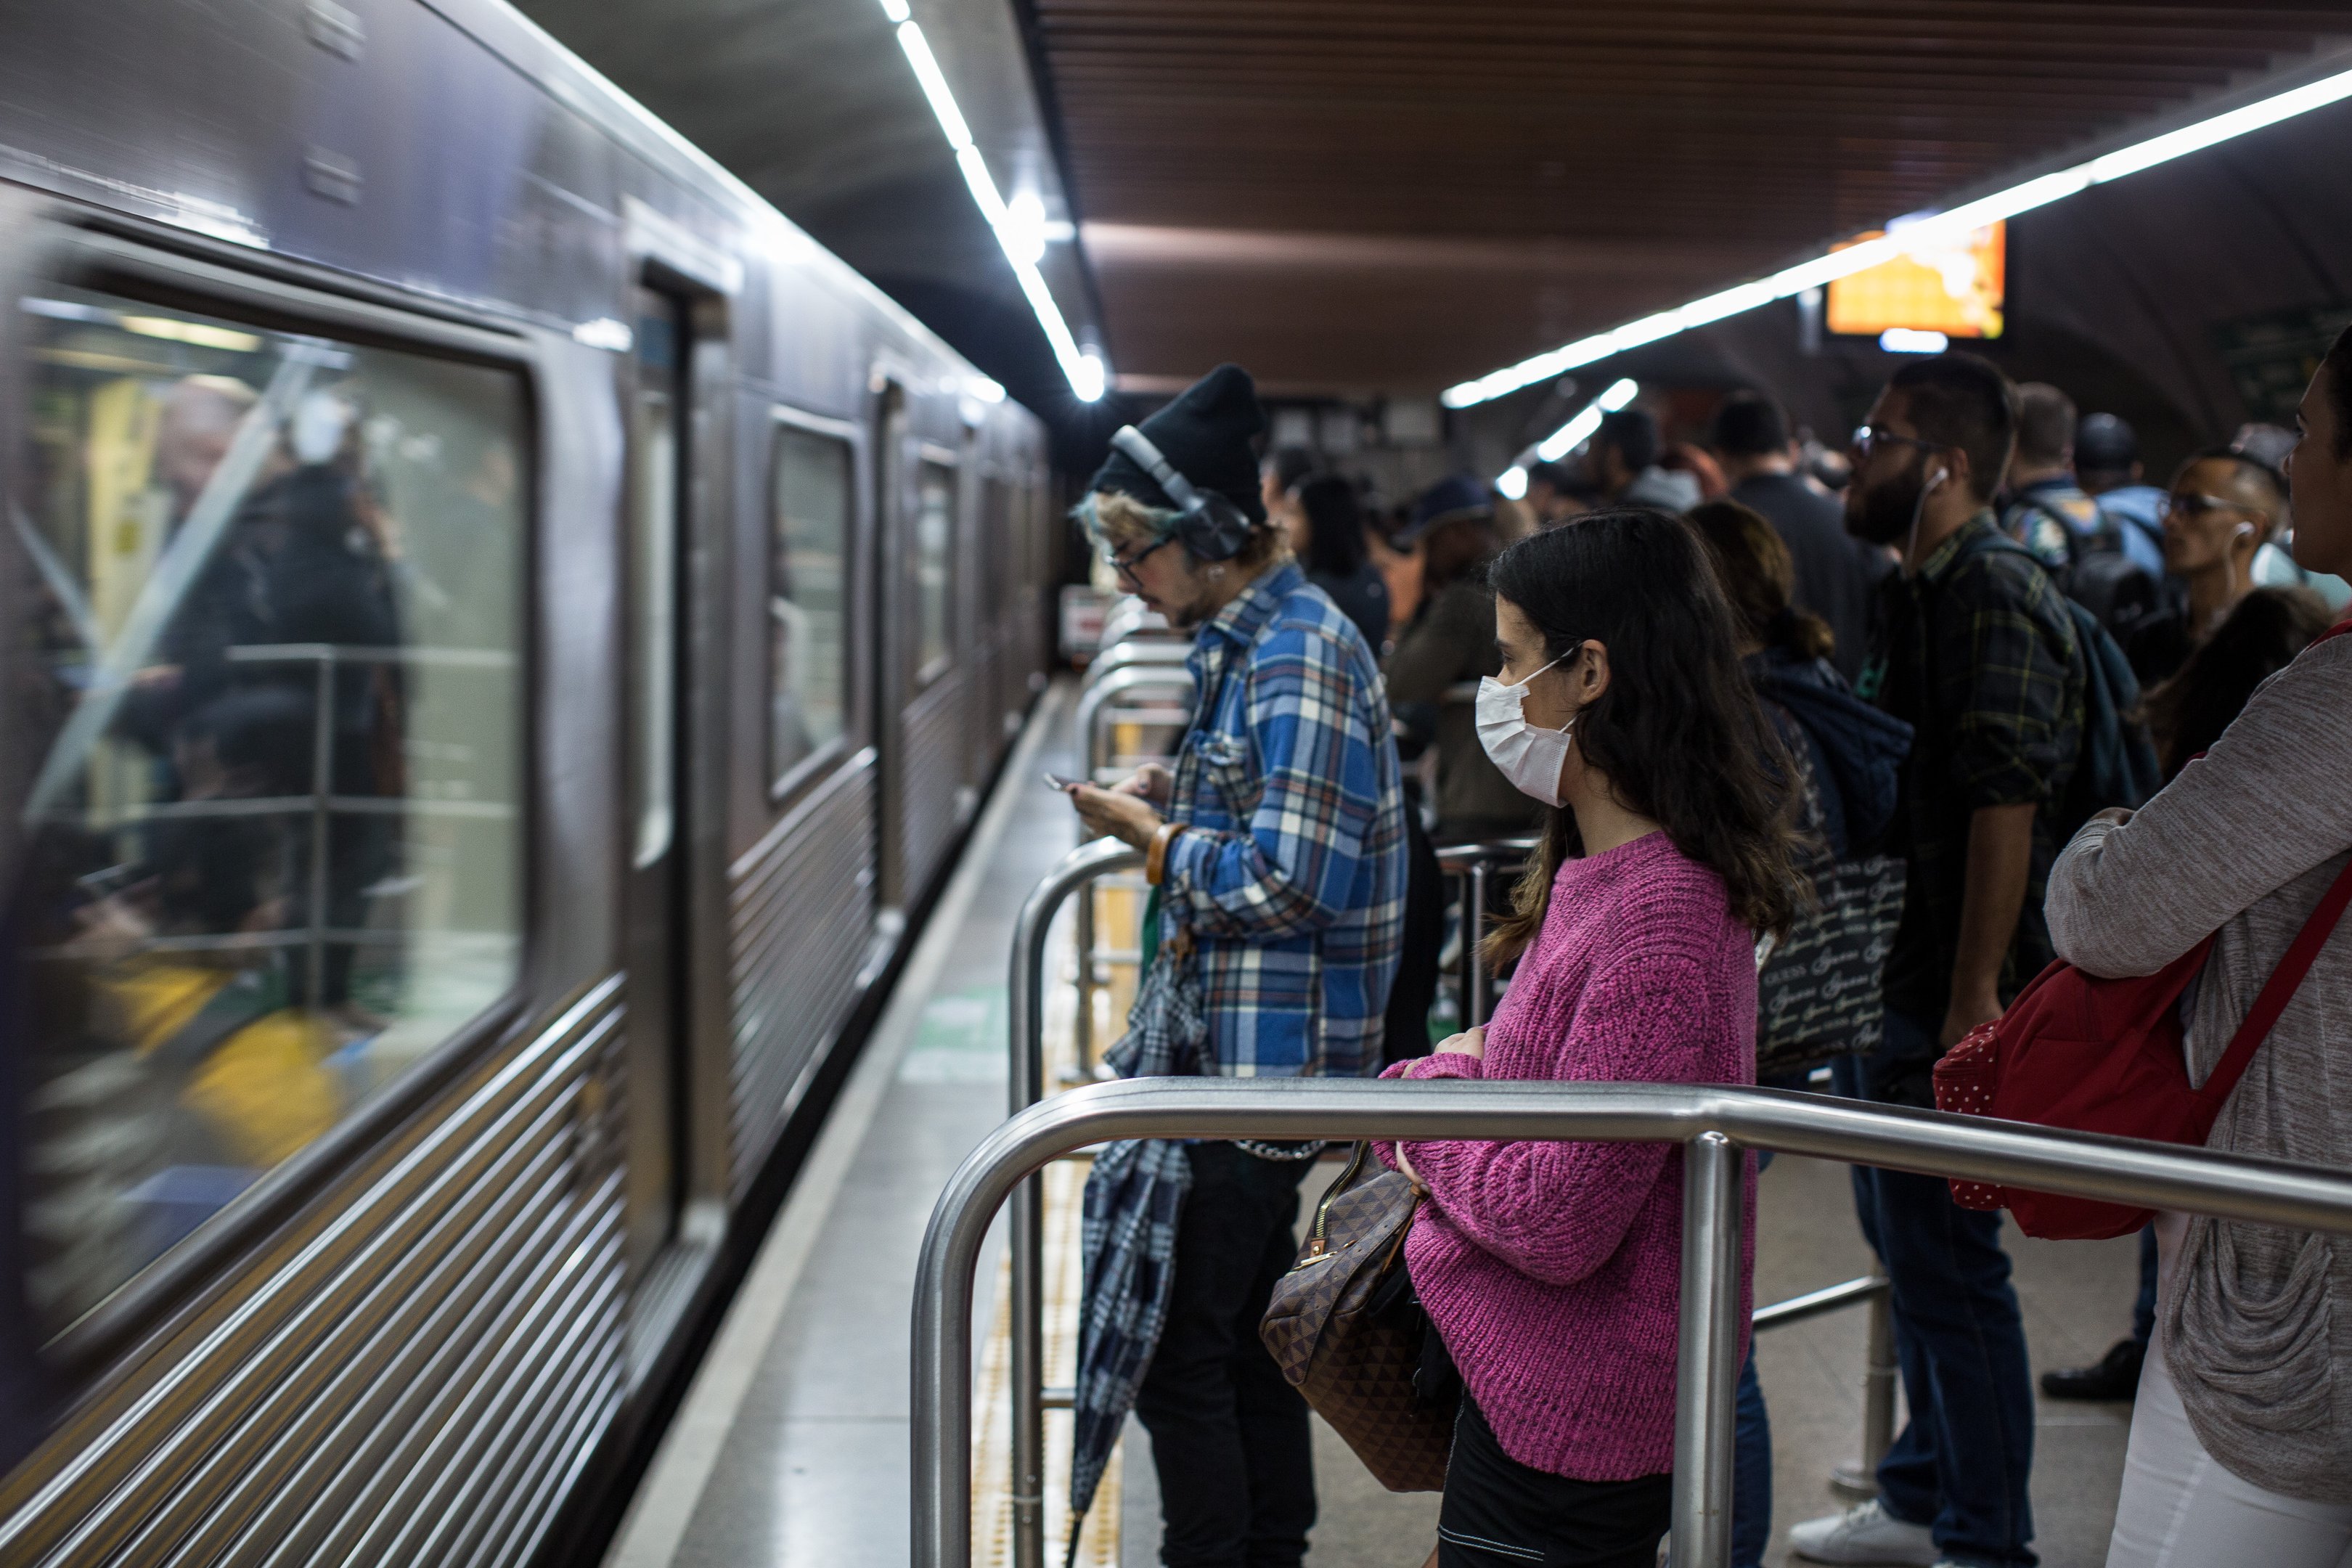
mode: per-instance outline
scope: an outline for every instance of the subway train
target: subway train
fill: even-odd
[[[0,970],[0,1562],[516,1564],[562,1554],[655,1406],[788,1132],[824,1093],[1044,678],[1059,534],[1041,424],[880,292],[509,8],[492,0],[223,0],[204,6],[23,0],[0,14],[0,873],[7,891]]]

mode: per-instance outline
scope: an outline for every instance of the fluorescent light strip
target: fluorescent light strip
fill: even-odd
[[[1098,354],[1078,345],[1038,268],[1041,229],[1036,217],[1012,210],[997,188],[925,36],[910,14],[908,0],[880,0],[887,17],[895,24],[898,42],[952,150],[973,199],[993,232],[1076,396],[1080,402],[1092,403],[1102,398],[1108,383],[1108,371]]]
[[[1846,247],[1773,274],[1591,336],[1445,390],[1441,400],[1451,408],[1468,407],[1617,353],[1799,294],[1886,261],[1922,242],[1986,226],[2114,180],[2352,97],[2352,71],[2345,71],[1923,218],[1890,224],[1886,237]]]
[[[1628,377],[1615,382],[1557,431],[1532,448],[1531,455],[1535,461],[1555,462],[1570,454],[1597,431],[1605,415],[1627,407],[1639,394],[1638,384]],[[1524,457],[1496,479],[1496,489],[1508,499],[1517,500],[1524,498],[1528,477],[1528,464]]]

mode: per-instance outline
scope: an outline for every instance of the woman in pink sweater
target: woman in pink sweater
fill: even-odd
[[[1755,937],[1789,921],[1794,879],[1784,795],[1764,763],[1778,747],[1738,665],[1733,616],[1691,531],[1660,512],[1602,512],[1518,542],[1490,568],[1504,673],[1481,686],[1479,734],[1504,774],[1550,808],[1541,853],[1488,945],[1488,961],[1518,964],[1494,1019],[1388,1076],[1746,1084],[1754,1081]],[[1426,1186],[1430,1198],[1407,1243],[1411,1279],[1466,1384],[1442,1510],[1437,1561],[1444,1568],[1531,1564],[1650,1568],[1669,1521],[1683,1171],[1673,1147],[1615,1143],[1412,1142],[1380,1152]],[[1742,1318],[1748,1304],[1752,1225],[1742,1248]]]

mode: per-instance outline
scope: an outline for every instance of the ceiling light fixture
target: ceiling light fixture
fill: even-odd
[[[1515,500],[1524,498],[1528,479],[1528,458],[1539,462],[1555,462],[1569,455],[1597,431],[1605,415],[1618,411],[1631,404],[1640,392],[1637,382],[1622,377],[1605,389],[1596,399],[1496,479],[1496,487],[1502,495]]]
[[[1773,274],[1589,337],[1446,390],[1441,399],[1450,408],[1471,406],[1615,354],[1790,297],[1890,260],[1927,238],[1979,228],[2151,167],[2352,97],[2352,70],[2346,70],[1940,212],[1889,224],[1883,237],[1850,245]]]
[[[1946,352],[1949,347],[1949,337],[1941,331],[1904,328],[1888,328],[1881,333],[1878,342],[1882,352],[1895,353],[1935,354]]]
[[[995,235],[1076,399],[1087,404],[1102,398],[1109,377],[1097,349],[1080,347],[1037,267],[1057,226],[1046,223],[1043,204],[1034,192],[1020,192],[1010,204],[1001,195],[919,23],[912,19],[908,0],[880,0],[881,6],[949,142],[974,201]]]

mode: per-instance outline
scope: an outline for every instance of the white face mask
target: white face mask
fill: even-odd
[[[1494,676],[1482,678],[1475,700],[1475,726],[1482,746],[1507,779],[1520,791],[1555,808],[1565,804],[1557,790],[1570,751],[1574,721],[1558,730],[1540,728],[1526,721],[1523,710],[1527,689],[1534,678],[1562,661],[1557,658],[1517,684],[1506,684]]]

